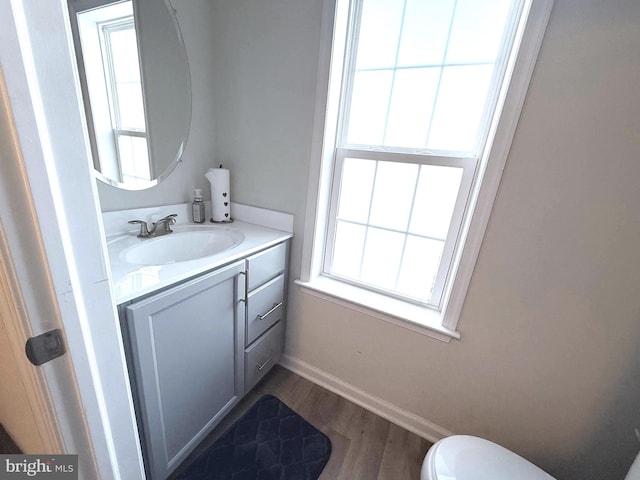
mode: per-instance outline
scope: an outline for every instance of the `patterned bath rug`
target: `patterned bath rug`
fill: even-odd
[[[331,444],[330,439],[273,395],[264,395],[210,447],[187,467],[185,471],[179,476],[180,480],[317,480],[331,455]]]

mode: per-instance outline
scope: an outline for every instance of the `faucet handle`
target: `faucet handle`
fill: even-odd
[[[156,236],[162,235],[173,232],[169,226],[176,223],[177,214],[170,214],[156,221],[154,225],[153,230]],[[162,227],[159,230],[158,227]]]
[[[134,220],[127,222],[130,224],[139,224],[140,226],[140,231],[137,237],[141,238],[145,238],[150,236],[150,232],[149,232],[147,223],[145,221],[139,220]]]
[[[176,222],[176,220],[177,214],[171,214],[162,218],[155,223],[158,223],[165,222],[170,225],[175,224]]]

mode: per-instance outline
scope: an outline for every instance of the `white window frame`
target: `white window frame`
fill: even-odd
[[[146,129],[126,128],[122,126],[117,89],[116,85],[113,49],[111,43],[111,33],[126,30],[133,30],[135,34],[135,23],[133,15],[127,17],[104,22],[97,25],[100,32],[100,40],[104,54],[103,55],[103,70],[112,112],[112,127],[116,136],[120,134],[131,136],[146,137]]]
[[[113,57],[113,51],[111,43],[111,33],[126,30],[133,30],[135,34],[135,23],[133,13],[131,15],[124,17],[101,22],[96,25],[99,32],[100,42],[103,53],[102,57],[103,61],[103,72],[111,116],[111,123],[114,147],[116,156],[119,181],[124,181],[123,165],[122,156],[120,145],[120,137],[132,137],[143,138],[147,143],[147,151],[148,149],[148,137],[146,129],[146,118],[145,121],[145,128],[127,128],[122,125],[120,110],[120,102],[118,96],[118,90],[116,85],[115,72]],[[149,178],[141,177],[131,177],[128,181],[132,180],[146,182],[150,181],[153,177],[154,172],[150,171]],[[143,96],[143,106],[144,104],[144,94]]]
[[[553,0],[525,0],[523,20],[519,26],[514,45],[515,54],[508,61],[505,76],[505,85],[497,100],[496,114],[488,130],[486,145],[475,171],[465,214],[457,236],[458,246],[453,253],[447,281],[442,285],[442,298],[439,309],[428,308],[358,287],[323,275],[324,250],[328,237],[331,197],[336,191],[332,188],[336,132],[339,120],[339,106],[348,19],[349,0],[325,0],[323,4],[323,20],[311,155],[305,228],[300,279],[295,282],[306,292],[412,330],[447,342],[452,338],[461,338],[457,328],[459,318],[499,184],[553,4]]]

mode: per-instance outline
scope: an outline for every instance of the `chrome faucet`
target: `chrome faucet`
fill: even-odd
[[[176,223],[175,217],[177,217],[177,214],[170,214],[160,219],[156,222],[152,224],[151,228],[149,229],[147,222],[140,220],[134,220],[127,222],[130,224],[140,224],[140,231],[137,237],[140,238],[147,238],[165,235],[173,232],[170,227],[172,225]]]

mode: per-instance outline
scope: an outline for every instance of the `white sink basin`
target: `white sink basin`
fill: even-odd
[[[244,239],[243,234],[233,229],[220,227],[186,227],[188,228],[158,237],[145,239],[121,252],[120,258],[127,263],[138,265],[163,265],[194,260],[214,255],[239,245]]]

